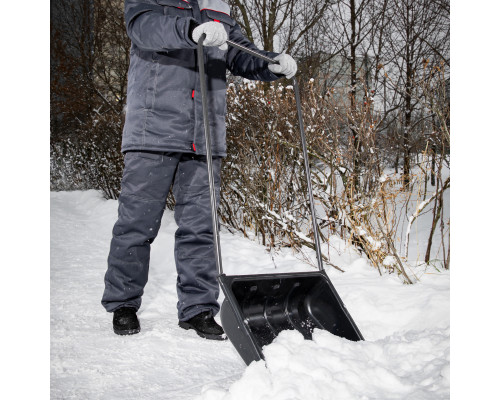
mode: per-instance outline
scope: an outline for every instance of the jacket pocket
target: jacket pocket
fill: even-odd
[[[181,0],[155,0],[159,5],[163,6],[164,15],[184,17],[192,16],[192,7],[187,1]]]
[[[208,9],[204,9],[201,13],[205,13],[209,20],[214,20],[225,24],[231,27],[235,25],[235,21],[228,15],[223,12],[215,10]]]

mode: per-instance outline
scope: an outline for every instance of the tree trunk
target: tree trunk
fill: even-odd
[[[356,5],[355,0],[350,0],[350,22],[351,26],[350,49],[350,73],[351,77],[350,100],[350,114],[355,116],[356,108],[356,89],[357,81],[356,58]],[[353,140],[353,167],[352,184],[354,192],[356,192],[359,186],[360,162],[359,158],[360,144],[359,136],[356,128],[352,122],[351,124],[351,129]]]
[[[413,53],[410,49],[410,39],[412,35],[412,31],[413,27],[410,21],[410,5],[406,4],[406,34],[405,57],[406,74],[405,75],[406,82],[405,83],[404,110],[405,114],[404,119],[403,146],[403,187],[407,188],[410,182],[410,175],[411,163],[410,156],[411,152],[410,145],[410,135],[412,112],[412,108],[411,104],[413,88],[412,78],[413,74],[413,62],[412,58]]]

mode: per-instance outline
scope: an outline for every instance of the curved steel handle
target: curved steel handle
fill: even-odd
[[[198,42],[197,51],[202,99],[203,115],[205,135],[210,192],[211,207],[213,228],[214,248],[217,268],[219,276],[223,274],[221,255],[219,231],[218,226],[217,207],[212,162],[211,136],[209,123],[207,97],[207,89],[204,60],[203,45],[206,35],[203,33]],[[313,224],[314,242],[319,271],[324,270],[321,253],[318,227],[317,225],[309,164],[308,154],[302,114],[300,97],[298,83],[294,76],[292,79],[295,95],[298,119],[306,176],[312,223]],[[253,50],[245,47],[227,39],[227,44],[247,53],[273,64],[277,64],[277,61]]]

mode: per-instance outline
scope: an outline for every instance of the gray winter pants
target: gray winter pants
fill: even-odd
[[[176,203],[174,215],[178,228],[175,235],[175,259],[177,271],[178,316],[181,321],[187,320],[203,311],[212,310],[215,315],[219,310],[218,297],[219,291],[213,245],[213,237],[206,157],[187,153],[169,153],[127,152],[125,156],[125,163],[118,212],[118,219],[114,227],[108,260],[108,267],[105,277],[105,288],[101,304],[110,312],[127,305],[139,310],[141,300],[148,277],[150,254],[150,245],[158,234],[167,196],[172,183]],[[215,183],[218,203],[219,199],[221,157],[216,157],[213,162]]]

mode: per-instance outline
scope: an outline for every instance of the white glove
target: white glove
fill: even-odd
[[[272,72],[276,74],[281,74],[285,75],[288,80],[295,75],[297,71],[297,65],[294,59],[289,55],[285,53],[281,53],[281,54],[273,59],[279,61],[279,64],[269,64],[268,68]]]
[[[226,42],[228,39],[226,31],[222,23],[211,21],[212,22],[207,22],[200,25],[195,28],[192,33],[192,38],[195,43],[197,43],[203,33],[205,33],[206,37],[203,43],[204,46],[216,46],[224,51],[228,49],[228,46]]]

